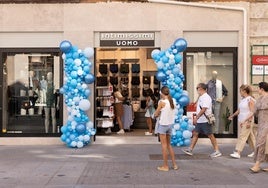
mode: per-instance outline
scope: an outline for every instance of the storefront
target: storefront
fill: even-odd
[[[195,87],[198,82],[208,82],[212,71],[218,72],[217,78],[221,80],[228,92],[221,105],[219,119],[220,119],[227,106],[231,112],[236,109],[237,97],[237,86],[243,83],[245,77],[244,64],[237,62],[243,62],[244,55],[243,51],[244,13],[241,9],[201,7],[196,6],[170,5],[154,3],[99,3],[97,4],[40,4],[0,5],[4,12],[0,34],[1,64],[2,71],[1,76],[1,122],[2,126],[1,136],[7,135],[16,136],[36,135],[43,136],[59,136],[58,129],[67,120],[66,109],[62,98],[59,98],[60,105],[55,107],[56,126],[52,121],[54,116],[50,115],[49,129],[46,129],[46,105],[39,100],[43,93],[32,91],[32,80],[27,78],[34,72],[33,76],[41,83],[43,76],[47,81],[49,71],[53,73],[53,79],[54,87],[53,94],[63,85],[63,68],[61,62],[61,55],[58,48],[60,42],[65,39],[69,40],[75,45],[82,49],[88,46],[95,48],[94,70],[97,77],[103,76],[108,78],[106,85],[110,84],[110,77],[116,77],[118,82],[123,78],[128,80],[128,95],[132,101],[141,102],[144,98],[142,91],[144,87],[143,78],[150,77],[149,87],[156,91],[159,86],[154,80],[154,73],[158,70],[150,56],[151,51],[156,48],[165,49],[171,45],[175,39],[182,37],[188,41],[188,48],[184,54],[182,68],[186,77],[185,88],[188,92],[192,103],[196,98]],[[94,107],[89,110],[89,118],[96,120],[97,116],[97,91],[98,87],[97,82],[90,89],[96,92],[90,96],[90,100]],[[129,73],[113,73],[109,70],[111,64],[117,64],[120,72],[120,64],[127,64],[129,68]],[[9,91],[10,85],[22,78],[26,81],[22,84],[25,89],[15,86],[15,94]],[[224,137],[235,137],[237,133],[234,125],[230,125],[230,130]],[[100,74],[99,66],[107,65],[107,74]],[[220,123],[218,136],[225,134],[224,124]],[[131,71],[133,65],[139,65],[140,70],[136,72]],[[139,78],[139,82],[130,83],[135,76]],[[122,14],[123,10],[128,10],[128,16]],[[132,94],[139,88],[136,96]],[[17,11],[16,17],[12,12]],[[33,98],[38,95],[38,100]],[[23,100],[17,100],[17,98],[23,98]],[[23,102],[25,97],[28,101]],[[26,15],[24,9],[28,10]],[[74,15],[73,12],[80,12]]]

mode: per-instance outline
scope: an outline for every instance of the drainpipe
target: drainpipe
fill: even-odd
[[[248,52],[247,45],[247,25],[248,27],[247,20],[247,12],[245,8],[241,7],[234,7],[218,5],[207,4],[195,3],[180,2],[176,1],[168,0],[147,0],[150,2],[154,3],[158,3],[169,4],[186,6],[197,7],[210,8],[227,10],[242,11],[243,13],[243,52],[243,65],[244,69],[243,74],[243,84],[247,84],[248,81],[247,76],[247,62],[248,57],[247,56]]]

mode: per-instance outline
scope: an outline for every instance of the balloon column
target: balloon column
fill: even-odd
[[[156,75],[157,80],[161,81],[161,84],[166,86],[170,89],[170,93],[172,97],[176,100],[176,116],[175,123],[173,127],[171,139],[171,144],[174,146],[187,146],[190,144],[190,140],[192,136],[192,131],[194,127],[192,123],[192,120],[183,115],[183,108],[189,104],[189,99],[187,91],[183,90],[183,82],[185,78],[181,69],[181,64],[182,56],[180,53],[184,51],[187,47],[187,43],[185,39],[179,37],[169,48],[164,51],[159,51],[161,50],[156,49],[152,51],[151,55],[155,62],[157,66],[158,71]]]
[[[94,51],[92,48],[88,47],[83,51],[74,46],[68,41],[65,40],[60,43],[60,49],[63,53],[62,57],[64,61],[64,85],[60,89],[60,93],[64,94],[64,99],[66,106],[67,104],[68,118],[67,123],[61,127],[61,133],[62,131],[61,140],[69,147],[76,148],[74,147],[81,148],[90,143],[91,139],[89,138],[94,135],[95,135],[96,131],[94,128],[93,123],[89,118],[86,113],[90,108],[90,102],[87,98],[90,96],[91,92],[88,85],[94,83],[95,79],[94,75],[91,73],[92,63],[89,59],[94,56]]]

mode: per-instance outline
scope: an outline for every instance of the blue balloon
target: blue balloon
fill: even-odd
[[[75,131],[76,129],[77,133],[81,134],[85,132],[86,130],[86,126],[83,124],[79,124],[77,125]]]
[[[162,82],[166,80],[166,76],[165,73],[162,72],[162,71],[158,71],[160,72],[157,72],[156,77],[158,81]]]
[[[60,49],[63,53],[67,53],[71,51],[72,49],[72,45],[69,41],[65,40],[61,42],[60,45]]]
[[[175,39],[174,45],[179,52],[183,52],[187,47],[187,43],[185,39],[181,38],[180,38],[176,40]]]
[[[85,78],[85,83],[88,84],[92,84],[95,80],[95,78],[93,74],[90,73],[86,75]]]
[[[181,95],[179,99],[178,100],[179,104],[182,106],[187,106],[188,105],[190,101],[189,97],[185,95]]]

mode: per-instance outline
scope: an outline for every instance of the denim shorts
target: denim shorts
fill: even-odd
[[[195,127],[194,131],[199,132],[197,133],[201,133],[207,135],[214,133],[212,131],[212,125],[211,125],[207,122],[203,123],[197,123],[197,125]]]
[[[162,134],[167,134],[171,135],[172,131],[173,124],[169,125],[158,125],[157,132],[157,133]]]

